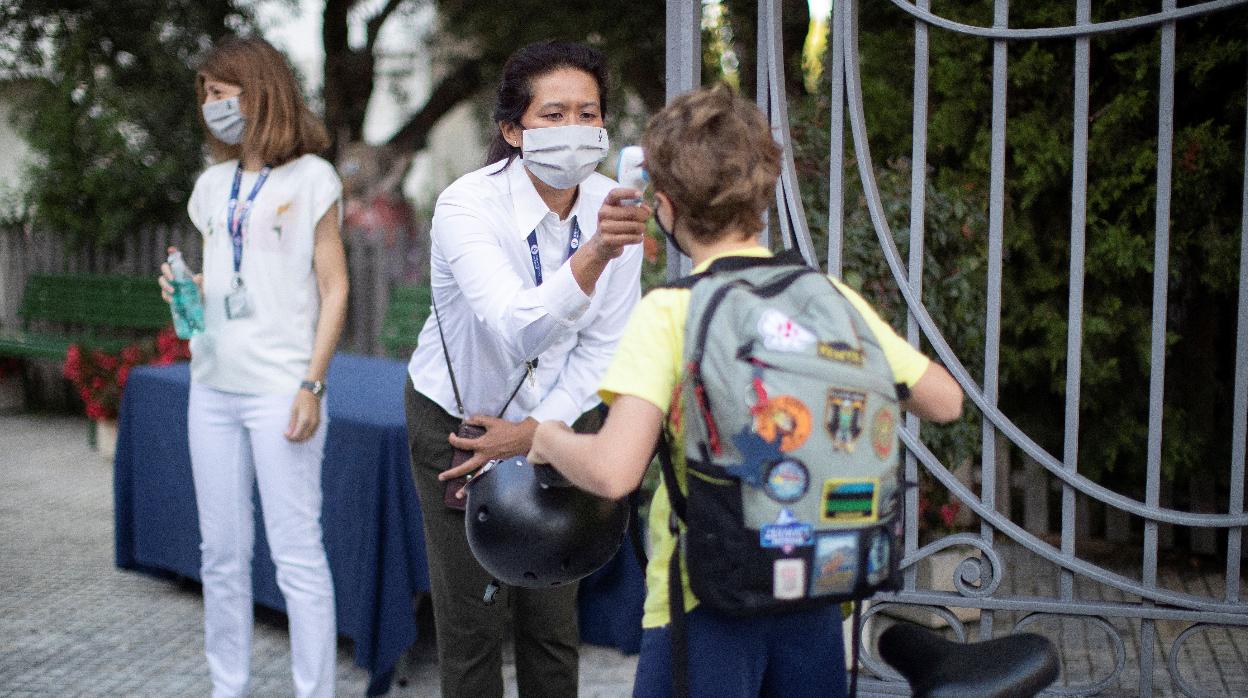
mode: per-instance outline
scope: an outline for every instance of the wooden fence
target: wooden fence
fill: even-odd
[[[80,249],[67,248],[60,236],[30,227],[0,227],[0,329],[21,327],[17,312],[27,280],[32,273],[117,273],[153,276],[153,293],[157,293],[155,277],[170,245],[180,247],[191,269],[199,269],[201,260],[201,236],[190,227],[155,228],[138,233],[116,248],[84,247]],[[399,283],[419,283],[428,275],[427,234],[422,230],[408,235],[389,235],[352,231],[345,235],[351,284],[350,303],[346,325],[338,350],[369,354],[381,354],[380,336],[391,289]],[[60,366],[53,362],[32,361],[28,373],[36,384],[39,404],[61,405],[67,398],[59,377]]]

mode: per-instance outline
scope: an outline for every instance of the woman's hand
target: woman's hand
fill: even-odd
[[[534,432],[539,424],[536,420],[529,418],[517,423],[494,417],[480,415],[469,418],[466,423],[485,427],[487,433],[477,438],[463,438],[453,433],[448,436],[448,442],[456,449],[473,451],[473,456],[458,467],[449,469],[439,474],[438,479],[445,481],[474,472],[491,460],[507,458],[527,453],[531,446]]]
[[[292,405],[290,421],[284,435],[291,442],[303,442],[310,438],[316,431],[319,425],[321,410],[320,398],[316,396],[307,390],[299,389]]]
[[[610,190],[598,213],[598,223],[596,233],[573,254],[569,261],[572,274],[585,295],[593,295],[597,282],[610,261],[620,256],[628,246],[642,243],[646,233],[646,222],[652,212],[648,206],[624,204],[623,200],[640,198],[642,193],[635,189],[622,187]]]
[[[592,249],[604,262],[619,257],[627,246],[643,242],[646,232],[646,222],[652,214],[651,208],[644,204],[637,205],[622,203],[624,201],[641,199],[642,193],[636,189],[622,187],[610,190],[598,213],[598,223],[596,233],[588,242]]]
[[[161,295],[163,300],[167,303],[172,303],[173,285],[172,287],[173,275],[170,266],[167,262],[163,262],[160,268],[162,273],[158,277],[158,283],[161,289]],[[194,274],[192,277],[198,287],[202,298],[203,292],[202,274]],[[166,249],[169,254],[176,252],[178,248],[171,246]]]

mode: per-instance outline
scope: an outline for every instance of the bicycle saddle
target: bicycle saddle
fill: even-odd
[[[886,628],[878,642],[880,656],[908,681],[916,698],[1016,698],[1035,695],[1052,683],[1059,674],[1059,659],[1055,648],[1049,640],[1038,634],[1022,633],[980,642],[965,644],[944,639],[934,633],[909,623],[900,623]]]

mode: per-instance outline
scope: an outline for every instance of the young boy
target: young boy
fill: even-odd
[[[650,120],[643,142],[647,169],[654,189],[656,222],[693,262],[695,273],[706,270],[715,260],[730,256],[766,257],[772,254],[758,243],[763,213],[774,195],[781,155],[762,113],[752,104],[722,86],[684,94]],[[577,435],[559,421],[544,421],[536,431],[529,460],[536,463],[549,462],[577,486],[608,498],[621,498],[639,486],[665,422],[675,437],[669,440],[678,483],[686,480],[682,444],[671,412],[673,396],[681,385],[685,327],[691,293],[688,288],[661,288],[650,293],[636,306],[599,393],[612,408],[602,430],[597,435]],[[685,574],[682,580],[685,602],[690,695],[729,698],[769,695],[829,697],[845,694],[840,614],[837,606],[765,616],[734,617],[699,606]],[[675,542],[668,525],[670,502],[662,484],[651,505],[649,527],[651,547],[643,622],[644,632],[633,696],[656,697],[672,695],[668,569]],[[905,409],[925,419],[946,423],[961,415],[962,390],[949,374],[900,338],[859,295],[832,280],[863,317],[883,348]]]

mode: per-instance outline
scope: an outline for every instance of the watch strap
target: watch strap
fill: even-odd
[[[322,397],[326,390],[326,384],[322,381],[311,381],[305,380],[300,383],[300,388],[308,391],[318,398]]]

